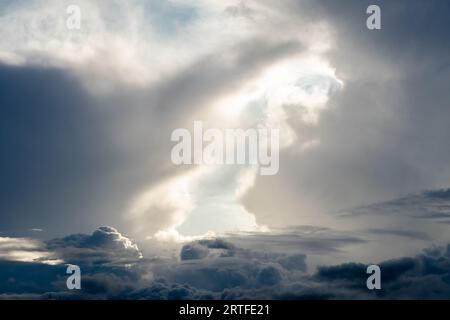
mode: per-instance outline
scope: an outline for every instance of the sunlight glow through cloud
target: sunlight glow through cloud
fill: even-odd
[[[284,106],[295,106],[301,121],[308,125],[316,125],[332,92],[341,88],[343,83],[336,77],[334,68],[326,61],[323,54],[331,47],[332,34],[324,21],[305,24],[303,32],[274,33],[273,28],[282,24],[294,26],[298,23],[296,16],[291,20],[283,14],[284,8],[273,7],[264,2],[250,1],[244,4],[240,1],[214,2],[199,0],[165,2],[163,5],[153,1],[143,3],[139,1],[98,3],[82,0],[75,1],[82,9],[82,26],[80,30],[67,32],[65,21],[66,3],[53,0],[46,0],[45,4],[33,1],[24,6],[19,3],[11,6],[8,13],[0,16],[1,29],[0,61],[11,65],[36,64],[68,70],[80,78],[88,90],[94,93],[107,93],[119,83],[149,90],[206,57],[217,56],[223,68],[235,66],[245,68],[248,62],[239,55],[239,48],[250,41],[273,43],[273,48],[265,53],[251,47],[247,48],[252,56],[259,53],[268,60],[256,66],[254,72],[242,80],[242,85],[216,95],[205,108],[207,120],[218,128],[225,126],[230,128],[245,127],[280,128],[281,148],[287,148],[293,144],[297,137],[288,123],[289,118]],[[201,166],[190,172],[184,172],[165,181],[152,182],[151,186],[135,195],[125,215],[136,231],[150,236],[180,232],[180,236],[195,236],[212,232],[261,230],[268,227],[257,224],[255,216],[242,205],[240,199],[255,185],[255,168],[230,167],[216,168]],[[321,143],[314,138],[306,141],[304,150]],[[212,197],[207,189],[214,190],[218,196]],[[279,56],[273,52],[281,51]]]
[[[172,239],[179,241],[213,233],[267,230],[267,226],[259,226],[253,214],[245,209],[240,203],[240,199],[254,184],[257,173],[252,167],[245,169],[231,166],[219,167],[205,166],[201,165],[195,175],[191,174],[174,178],[172,182],[159,189],[150,190],[136,202],[131,210],[131,215],[147,212],[166,203],[174,209],[173,216],[179,217],[169,226],[156,232],[156,239]],[[287,59],[270,66],[257,78],[248,82],[244,89],[221,100],[212,106],[213,110],[219,108],[219,113],[216,117],[220,118],[220,111],[224,111],[228,117],[227,124],[238,126],[241,122],[241,118],[256,113],[259,117],[253,117],[257,125],[275,128],[282,128],[281,147],[288,148],[296,138],[287,122],[288,118],[283,108],[287,105],[293,105],[303,110],[302,121],[309,125],[315,125],[319,120],[319,116],[326,108],[330,94],[342,87],[343,83],[337,78],[333,69],[319,57],[301,56],[295,58]],[[317,146],[320,142],[314,139],[305,142],[303,150]],[[212,195],[205,191],[218,189]]]
[[[63,263],[62,259],[55,259],[54,254],[44,249],[44,245],[40,242],[36,240],[29,239],[23,238],[18,238],[0,237],[0,260],[4,260],[22,262],[28,262],[41,263],[50,265],[54,265]]]

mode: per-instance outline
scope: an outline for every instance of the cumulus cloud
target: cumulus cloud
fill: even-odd
[[[381,1],[383,28],[378,32],[367,31],[363,18],[370,1],[247,1],[213,2],[204,0],[174,1],[69,1],[82,9],[82,30],[68,31],[65,25],[67,1],[10,1],[0,8],[0,128],[0,153],[7,155],[0,158],[0,224],[4,233],[41,226],[49,237],[61,237],[44,242],[20,237],[0,237],[1,297],[68,298],[228,299],[247,298],[413,298],[448,297],[448,263],[449,191],[445,188],[449,181],[448,111],[449,4],[418,1]],[[279,175],[268,177],[257,176],[248,168],[208,170],[172,166],[170,159],[170,133],[177,128],[189,128],[198,118],[216,128],[263,126],[280,128],[283,133]],[[82,265],[86,288],[80,293],[67,293],[64,288],[64,266],[60,261]],[[379,260],[387,275],[383,291],[370,294],[365,288],[364,267]],[[181,241],[180,250],[165,257],[142,257],[141,246],[160,239]],[[90,235],[85,232],[105,223],[118,226],[119,230],[103,226]],[[209,231],[224,232],[224,238],[211,238]],[[442,246],[417,255],[420,250],[433,244]],[[140,241],[139,246],[122,232]]]
[[[107,226],[103,226],[94,231],[91,235],[81,234],[70,235],[64,238],[54,239],[47,242],[47,248],[57,253],[62,258],[69,263],[81,263],[86,264],[90,263],[115,264],[123,264],[135,262],[143,257],[136,244],[113,228]]]
[[[153,276],[148,265],[136,266],[142,259],[142,255],[136,244],[113,228],[105,226],[97,229],[91,235],[83,234],[75,234],[45,242],[28,239],[14,238],[0,238],[0,291],[3,298],[65,299],[94,298],[103,298],[117,294],[125,290],[134,290],[138,289],[137,283],[145,286]],[[66,264],[75,264],[81,267],[83,278],[83,292],[68,291],[66,287]]]
[[[393,260],[383,261],[379,265],[383,273],[383,288],[375,294],[378,298],[411,299],[436,299],[448,298],[449,293],[448,270],[449,259],[448,250],[449,246],[426,250],[420,255],[413,257],[407,257]],[[344,264],[344,265],[319,268],[316,277],[322,279],[331,283],[331,286],[338,285],[348,290],[359,288],[359,291],[363,291],[359,285],[360,281],[366,278],[365,272],[366,266],[362,264],[353,263]],[[356,299],[358,294],[358,289],[353,294]]]
[[[353,262],[335,265],[319,266],[317,270],[311,273],[293,273],[291,268],[285,268],[281,264],[255,260],[250,263],[236,260],[231,262],[226,258],[215,258],[224,260],[215,264],[204,260],[199,260],[188,267],[178,269],[178,281],[189,281],[189,285],[194,288],[209,289],[215,298],[230,299],[361,299],[414,299],[447,298],[450,287],[448,280],[448,266],[449,260],[448,247],[433,247],[416,256],[383,261],[378,263],[382,271],[382,291],[369,291],[366,286],[367,275],[366,270],[368,264]],[[200,278],[201,273],[205,276],[207,281],[201,283]],[[300,266],[302,261],[297,257]]]
[[[382,290],[370,291],[366,288],[367,268],[368,264],[355,261],[348,261],[344,263],[320,265],[308,272],[306,262],[307,258],[305,254],[242,248],[233,243],[233,239],[212,238],[185,244],[180,250],[180,259],[156,260],[149,257],[136,259],[132,267],[123,259],[120,264],[114,255],[108,257],[116,263],[99,262],[94,263],[89,259],[76,257],[82,268],[82,290],[74,292],[65,289],[65,264],[51,265],[35,261],[31,262],[8,260],[0,260],[0,299],[188,299],[380,299],[411,299],[448,298],[450,291],[449,273],[450,257],[450,245],[430,248],[415,256],[391,259],[378,262],[382,272]],[[72,248],[93,248],[99,251],[105,250],[118,251],[128,248],[138,249],[114,229],[109,227],[102,227],[91,235],[76,235],[54,240],[51,246],[59,248],[57,252],[67,251],[63,256],[73,256]],[[202,248],[202,253],[186,254],[193,247]],[[227,250],[228,254],[217,254],[217,250]]]
[[[237,248],[233,244],[229,242],[219,238],[213,239],[206,239],[200,240],[183,245],[181,249],[180,256],[180,260],[202,259],[208,257],[226,257],[235,256]]]

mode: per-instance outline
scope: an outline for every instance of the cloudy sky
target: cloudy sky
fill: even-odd
[[[295,299],[306,298],[450,298],[450,164],[450,103],[450,21],[450,3],[442,1],[225,0],[133,0],[129,1],[45,0],[2,0],[0,10],[0,298],[27,298],[228,299],[253,298]],[[173,165],[171,133],[178,128],[192,129],[196,119],[213,129],[267,127],[280,129],[279,173],[269,176],[260,175],[254,166]],[[367,291],[365,267],[372,262],[382,266],[384,288],[378,292]],[[67,263],[83,267],[82,292],[68,291],[65,285]],[[368,30],[366,8],[377,3],[381,9],[381,30]],[[80,7],[80,30],[67,28],[68,5]]]

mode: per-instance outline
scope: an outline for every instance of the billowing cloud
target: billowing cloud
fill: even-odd
[[[113,264],[120,264],[133,263],[143,257],[136,244],[113,228],[107,226],[103,226],[94,231],[92,235],[80,234],[71,235],[63,238],[51,240],[47,242],[47,248],[53,251],[66,261],[75,264],[79,263],[88,264],[92,263]]]
[[[319,115],[325,108],[330,93],[340,86],[333,69],[322,55],[329,49],[331,33],[325,21],[314,22],[302,16],[304,32],[296,32],[297,17],[283,15],[284,6],[274,6],[264,2],[249,2],[244,5],[239,1],[218,4],[201,1],[142,2],[134,1],[125,4],[119,1],[103,4],[84,1],[60,2],[49,0],[43,5],[35,1],[10,3],[0,17],[3,28],[0,59],[14,75],[19,70],[37,69],[45,78],[53,69],[75,84],[57,91],[72,95],[74,119],[87,117],[89,121],[75,125],[86,133],[65,137],[64,142],[74,145],[73,153],[93,156],[89,160],[102,169],[90,169],[83,159],[74,159],[74,166],[81,171],[74,182],[67,172],[54,176],[55,189],[43,188],[49,192],[37,200],[38,215],[55,211],[87,212],[78,223],[81,230],[102,223],[104,218],[141,238],[157,235],[166,239],[166,234],[196,236],[210,231],[257,230],[265,226],[256,221],[254,213],[241,204],[240,198],[252,185],[253,179],[241,182],[241,168],[202,173],[199,188],[189,187],[189,203],[176,203],[166,195],[176,193],[188,174],[187,170],[170,165],[170,132],[176,128],[189,126],[194,119],[200,119],[214,126],[249,126],[257,117],[260,124],[268,126],[281,126],[284,132],[283,145],[289,145],[295,136],[285,119],[284,104],[297,105],[298,116],[307,122],[316,123]],[[57,202],[49,203],[62,189],[56,186],[68,182],[76,189],[68,211]],[[81,30],[69,30],[66,25],[68,3],[81,8]],[[66,163],[64,149],[38,150],[42,157]],[[218,181],[221,177],[228,180],[229,189],[221,191],[221,200],[213,199],[206,190],[220,189]],[[39,97],[24,98],[24,105],[52,99],[52,93]],[[57,113],[50,121],[50,128],[63,122],[66,114]],[[88,185],[96,189],[95,199],[86,200]],[[300,138],[305,146],[317,144],[317,140]],[[20,87],[24,79],[19,78],[11,85],[15,88]],[[16,208],[10,201],[11,210],[29,212],[28,208]],[[258,105],[257,116],[250,107],[256,101]],[[13,117],[9,121],[14,127],[21,119]],[[281,38],[278,31],[281,25],[286,30]],[[237,119],[233,110],[244,111]],[[61,198],[66,198],[72,190],[66,190]],[[7,106],[12,108],[15,102],[8,100]],[[70,215],[65,225],[73,225]],[[31,171],[32,178],[42,171]],[[216,219],[205,219],[212,212]],[[92,141],[82,146],[77,146],[84,141]],[[204,221],[204,227],[198,224],[199,219]],[[53,222],[61,227],[63,221]],[[45,144],[48,136],[42,136]]]
[[[283,226],[285,221],[315,225],[325,222],[336,225],[330,212],[368,203],[384,201],[428,189],[446,188],[448,184],[448,162],[450,155],[447,148],[443,148],[449,136],[448,126],[444,123],[450,109],[446,107],[449,96],[444,84],[449,80],[448,59],[443,53],[447,51],[450,42],[448,32],[449,22],[444,13],[449,11],[449,4],[414,1],[377,1],[382,11],[382,30],[370,32],[365,25],[365,10],[372,3],[368,1],[349,1],[344,4],[326,0],[301,2],[284,1],[276,7],[290,8],[289,14],[299,17],[307,15],[312,19],[324,19],[333,26],[332,46],[325,54],[325,58],[336,70],[336,76],[345,83],[342,89],[332,94],[328,101],[326,111],[321,113],[320,122],[314,127],[290,117],[289,123],[298,136],[321,142],[301,152],[301,139],[292,147],[281,151],[280,157],[280,173],[272,177],[257,177],[255,185],[246,195],[243,201],[248,210],[255,213],[257,222],[271,226]],[[431,16],[436,24],[427,24]],[[352,223],[347,220],[347,228]]]
[[[82,265],[82,291],[68,291],[65,287],[64,265],[52,265],[34,262],[30,263],[18,261],[1,261],[0,265],[3,271],[0,277],[0,298],[56,299],[247,299],[411,299],[448,298],[450,291],[449,275],[450,245],[439,247],[432,247],[415,256],[382,261],[378,263],[382,271],[382,289],[374,291],[367,290],[366,284],[368,264],[352,261],[340,264],[319,266],[307,273],[304,254],[294,254],[243,249],[224,239],[207,239],[185,245],[181,250],[181,259],[190,246],[202,247],[209,254],[191,259],[158,261],[146,258],[138,260],[132,269],[125,264],[85,264],[85,259]],[[83,241],[74,241],[78,244],[93,241],[92,248],[97,248],[100,241],[94,236]],[[233,250],[233,254],[213,254],[215,250]],[[104,247],[114,251],[114,247],[109,244]],[[148,270],[152,271],[152,277],[148,277]],[[67,246],[60,250],[68,250]]]
[[[134,242],[112,227],[100,227],[91,234],[76,234],[43,242],[29,239],[11,238],[2,238],[1,257],[2,278],[0,287],[4,297],[48,299],[52,298],[71,299],[101,299],[106,298],[141,299],[293,299],[414,298],[445,297],[448,287],[446,270],[449,258],[447,245],[432,247],[433,243],[445,241],[433,233],[425,237],[421,232],[387,229],[334,230],[328,228],[308,226],[298,226],[274,231],[239,234],[229,234],[224,238],[210,237],[196,240],[173,247],[176,257],[167,252],[162,255],[149,243],[140,243],[145,249],[143,254]],[[79,264],[82,269],[83,279],[83,289],[78,292],[68,292],[65,287],[65,263]],[[367,277],[366,266],[378,262],[382,270],[383,290],[375,293],[367,290],[365,283]],[[425,203],[432,201],[436,205],[446,197],[446,190],[428,192],[415,196],[416,202],[391,201],[395,203],[420,205],[419,198]],[[421,248],[428,248],[420,254],[399,258],[398,251],[417,252]],[[437,291],[418,290],[420,286],[439,286]],[[34,279],[33,274],[38,273],[45,274],[44,278]],[[378,204],[386,210],[390,204]],[[412,212],[413,219],[423,220]],[[402,288],[411,288],[410,292]]]
[[[272,1],[154,1],[20,0],[5,2],[0,8],[0,153],[0,232],[0,292],[4,297],[61,298],[235,299],[239,298],[316,299],[349,298],[448,298],[449,190],[449,89],[449,2],[378,1],[382,11],[382,30],[370,31],[365,27],[366,9],[371,1],[294,0]],[[170,161],[171,133],[178,128],[191,128],[195,119],[215,128],[279,128],[281,132],[280,170],[275,176],[258,176],[253,167],[177,167]],[[368,292],[364,281],[366,265],[379,261],[386,277],[382,292]],[[64,263],[80,263],[86,287],[80,292],[66,292]],[[69,3],[81,8],[81,30],[69,30],[65,22]],[[89,234],[98,225],[113,225],[119,228],[102,227]],[[44,240],[30,239],[31,234]]]

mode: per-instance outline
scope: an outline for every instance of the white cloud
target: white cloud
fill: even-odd
[[[142,259],[142,254],[136,244],[131,240],[123,235],[114,228],[107,226],[103,226],[94,231],[91,235],[83,234],[76,234],[61,238],[51,240],[46,243],[47,248],[69,263],[93,264],[98,263],[118,265],[132,264]]]

